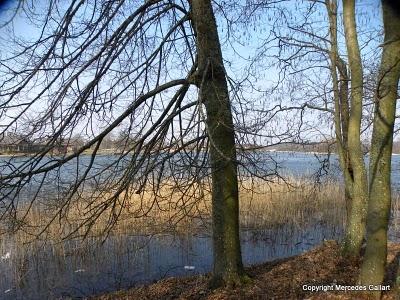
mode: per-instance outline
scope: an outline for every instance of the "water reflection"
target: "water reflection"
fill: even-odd
[[[73,240],[53,245],[36,243],[23,246],[17,245],[11,238],[1,241],[2,254],[10,250],[10,257],[0,261],[1,270],[3,275],[0,280],[0,290],[4,299],[42,299],[66,297],[78,298],[126,288],[139,283],[144,283],[170,276],[179,276],[210,272],[212,265],[212,248],[210,236],[193,236],[189,234],[176,236],[168,235],[158,235],[150,237],[142,236],[122,236],[109,238],[100,246],[94,238],[83,242]],[[319,222],[302,228],[293,225],[264,230],[255,230],[242,232],[242,251],[245,265],[254,264],[297,254],[319,244],[325,239],[339,239],[342,233],[342,228]]]
[[[136,284],[149,282],[169,276],[179,276],[210,272],[212,265],[212,249],[211,240],[208,235],[195,235],[189,233],[180,235],[167,235],[145,236],[122,235],[110,237],[101,245],[98,238],[90,238],[85,241],[73,240],[52,244],[48,241],[24,244],[15,240],[11,237],[2,237],[0,244],[0,268],[3,275],[0,279],[0,299],[50,299],[68,297],[78,298],[130,287]],[[298,254],[319,244],[325,239],[340,239],[343,234],[343,226],[324,216],[316,219],[307,216],[300,218],[310,220],[301,224],[292,223],[256,230],[243,231],[241,235],[243,260],[246,266]],[[276,153],[277,159],[281,159],[283,168],[293,175],[311,174],[318,167],[318,163],[312,164],[313,156],[308,154],[295,154]],[[399,209],[395,208],[392,214],[392,229],[388,236],[394,241],[399,241],[398,231]],[[393,162],[394,175],[393,180],[395,188],[400,185],[399,157],[394,157]],[[31,195],[32,191],[28,189],[26,195]],[[69,176],[74,175],[66,171]],[[49,189],[54,187],[49,184]]]

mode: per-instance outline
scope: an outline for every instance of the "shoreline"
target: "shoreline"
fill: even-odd
[[[337,152],[323,152],[313,151],[279,150],[257,149],[253,151],[271,154],[275,153],[279,154],[280,153],[298,154],[309,155],[337,155]],[[35,155],[38,153],[14,153],[10,154],[0,153],[0,158],[26,157],[30,157]],[[121,155],[121,152],[116,151],[112,151],[109,149],[105,149],[103,150],[99,150],[96,155]],[[73,152],[67,152],[64,154],[47,154],[44,156],[51,156],[60,157],[64,155],[67,156],[75,153]],[[92,155],[93,151],[88,150],[79,154],[79,156],[88,156]],[[400,154],[393,152],[391,156],[399,156]],[[366,156],[369,156],[369,153],[366,153]],[[246,150],[247,152],[252,150]]]
[[[367,295],[356,290],[363,287],[357,285],[358,269],[361,261],[350,261],[340,256],[340,247],[336,241],[329,240],[317,247],[298,255],[287,258],[279,259],[244,268],[252,281],[244,286],[228,289],[220,288],[213,290],[208,289],[208,281],[211,274],[195,275],[188,277],[171,277],[159,280],[154,283],[137,286],[132,288],[90,297],[88,299],[100,300],[125,299],[232,299],[368,299]],[[385,281],[381,287],[383,294],[382,299],[396,299],[396,293],[394,285],[396,275],[397,263],[396,257],[400,252],[400,244],[389,243],[388,248],[387,267]]]

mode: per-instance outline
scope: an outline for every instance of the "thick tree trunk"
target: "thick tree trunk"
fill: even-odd
[[[343,251],[345,255],[355,257],[359,256],[363,240],[365,235],[365,231],[367,196],[367,179],[366,170],[363,157],[360,134],[362,111],[363,83],[363,74],[360,53],[357,36],[355,17],[355,0],[343,0],[343,17],[347,50],[351,77],[351,104],[348,128],[348,152],[353,172],[353,178],[352,199],[349,218],[346,228],[346,235],[343,244]]]
[[[239,234],[239,211],[237,169],[234,130],[226,78],[215,18],[210,0],[191,0],[192,18],[195,30],[198,54],[198,68],[194,80],[199,89],[201,103],[205,105],[207,118],[206,122],[210,143],[210,154],[212,173],[212,204],[214,264],[212,286],[226,285],[230,286],[240,284],[245,279],[242,262]]]
[[[398,88],[400,73],[400,17],[390,5],[390,1],[382,1],[383,15],[383,19],[385,34],[382,56],[375,99],[375,108],[370,157],[369,196],[367,222],[367,245],[361,270],[360,278],[361,284],[368,284],[377,285],[382,283],[385,271],[387,251],[387,235],[388,225],[391,203],[391,186],[390,182],[393,135],[393,130],[395,118],[396,102],[398,95]],[[374,296],[380,298],[380,292],[374,292]]]

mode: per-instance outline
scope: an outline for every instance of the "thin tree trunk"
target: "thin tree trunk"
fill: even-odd
[[[348,77],[346,64],[339,56],[338,50],[337,31],[337,0],[327,0],[325,2],[329,18],[331,48],[329,52],[330,58],[330,69],[332,80],[333,92],[335,108],[334,110],[335,130],[336,142],[340,165],[344,179],[345,189],[345,197],[347,220],[346,224],[350,224],[352,195],[353,187],[353,171],[349,157],[348,146],[349,109],[348,100]],[[338,78],[337,69],[339,72],[339,80]],[[346,237],[350,234],[346,233]]]
[[[348,143],[349,113],[349,96],[348,83],[350,82],[346,64],[338,55],[337,65],[338,63],[339,77],[339,92],[340,114],[341,126],[342,130],[343,148],[343,158],[344,164],[342,168],[345,180],[345,199],[347,216],[347,220],[346,224],[350,224],[351,212],[353,197],[354,171],[350,159],[348,147]],[[350,231],[348,227],[346,227],[347,231],[345,235],[347,236],[350,235]]]
[[[396,100],[398,96],[398,89],[400,73],[400,16],[390,5],[390,1],[382,1],[383,19],[385,34],[382,56],[375,99],[375,107],[370,157],[369,195],[367,225],[367,244],[360,275],[360,280],[362,284],[371,285],[377,285],[382,283],[384,276],[386,264],[387,248],[387,235],[388,225],[391,203],[391,186],[390,182],[391,166],[391,161],[393,138],[393,129],[395,120]],[[372,292],[376,298],[380,298],[380,291]]]
[[[198,68],[194,80],[199,89],[201,103],[205,105],[207,117],[206,123],[210,142],[210,154],[212,173],[212,203],[214,263],[213,276],[211,283],[214,287],[222,285],[231,286],[241,284],[245,279],[242,262],[239,234],[239,211],[237,169],[234,130],[226,78],[215,18],[212,9],[211,1],[201,0],[192,0],[192,20],[194,24],[198,54]]]
[[[367,195],[367,181],[366,170],[364,162],[360,136],[361,121],[362,115],[363,77],[362,67],[359,47],[357,37],[355,17],[355,0],[343,0],[343,17],[347,50],[351,77],[351,105],[349,122],[348,127],[348,149],[350,161],[353,171],[353,177],[354,179],[352,192],[352,199],[349,218],[346,230],[346,234],[343,245],[343,254],[358,258],[365,234],[365,230]]]

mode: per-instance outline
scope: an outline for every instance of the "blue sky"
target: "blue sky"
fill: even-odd
[[[270,34],[274,23],[276,24],[276,9],[270,7],[268,11],[269,17],[265,12],[260,16],[254,16],[253,26],[235,26],[230,37],[226,37],[228,32],[225,21],[217,11],[217,17],[223,50],[223,56],[227,60],[226,67],[229,75],[236,79],[240,79],[247,76],[250,70],[256,72],[249,79],[243,93],[244,98],[249,102],[249,109],[265,110],[269,109],[278,103],[288,106],[293,105],[293,100],[287,92],[285,86],[280,87],[284,94],[274,94],[269,92],[279,78],[278,69],[271,58],[277,54],[277,49],[273,47],[276,41],[271,41],[268,45],[263,45]],[[369,43],[361,50],[367,62],[370,55],[377,48],[377,44],[382,38],[377,30],[381,25],[381,19],[379,5],[379,1],[373,0],[357,1],[357,20],[360,32],[364,32],[360,39],[360,44],[364,45],[366,40],[372,37],[377,39]],[[40,31],[36,28],[27,24],[26,20],[18,15],[13,21],[13,34],[20,35],[31,40],[38,36]],[[317,136],[323,134],[331,134],[329,122],[322,123],[315,111],[305,114],[305,120],[311,124],[319,124],[318,128],[311,133]],[[323,6],[318,3],[318,8],[312,18],[314,28],[320,28],[320,34],[326,34],[325,12]],[[289,1],[282,5],[289,12],[297,12],[293,15],[301,20],[300,11],[311,1]],[[9,50],[13,50],[8,42],[3,38],[0,41],[1,57],[7,56]],[[0,14],[1,21],[7,20],[11,11],[4,8]],[[251,69],[248,59],[252,60],[257,54],[256,69]],[[256,113],[249,113],[248,120],[255,120],[259,117]],[[311,78],[321,80],[319,72],[314,74],[310,73]],[[345,45],[342,37],[341,42],[341,52],[345,55]],[[8,6],[2,6],[10,8],[18,2],[9,1]],[[278,121],[271,121],[271,125],[275,123],[274,128],[280,127]],[[283,113],[283,119],[290,119],[290,114]],[[229,11],[232,17],[236,16],[238,11]],[[5,38],[4,29],[0,29],[0,35]],[[283,33],[286,33],[285,24],[281,24]],[[37,1],[35,5],[40,5],[44,2]],[[249,84],[253,84],[256,89],[250,88]],[[298,95],[299,99],[302,97],[300,91]]]

